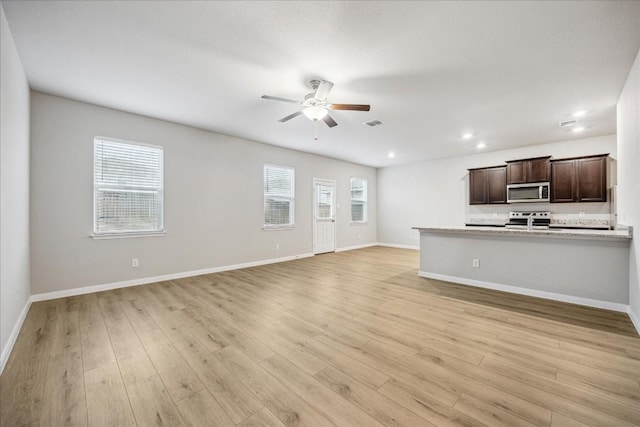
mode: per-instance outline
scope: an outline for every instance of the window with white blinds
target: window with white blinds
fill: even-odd
[[[129,235],[163,233],[163,147],[159,146],[126,142],[102,138],[94,138],[94,235]]]
[[[361,222],[359,223],[367,222],[367,179],[352,177],[351,180],[351,222]]]
[[[293,168],[270,165],[264,165],[264,228],[292,227],[294,223],[295,192],[294,188],[295,172]]]

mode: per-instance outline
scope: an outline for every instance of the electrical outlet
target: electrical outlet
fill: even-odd
[[[419,239],[419,235],[414,235],[414,239],[417,240]]]
[[[357,237],[359,239],[361,239],[361,234],[358,234]]]
[[[472,267],[475,268],[479,268],[480,266],[480,260],[478,259],[473,259],[472,262]]]
[[[139,266],[139,260],[136,258],[135,258],[131,260],[131,267],[134,268],[138,268]]]
[[[276,250],[279,250],[280,248],[279,243],[275,243],[277,244],[274,246],[276,246]]]
[[[579,213],[579,217],[584,218],[586,215],[587,214],[583,211],[580,211]]]
[[[498,212],[494,212],[493,215],[493,217],[497,217],[498,216]]]

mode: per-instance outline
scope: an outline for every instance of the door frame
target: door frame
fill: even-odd
[[[333,252],[336,252],[337,248],[337,184],[335,180],[319,178],[313,178],[312,191],[312,204],[313,202],[312,211],[312,252],[314,256],[317,255],[315,250],[316,246],[316,210],[317,206],[316,183],[325,183],[333,185],[334,190],[333,195],[334,221],[333,220],[334,228],[334,237],[333,235],[334,243],[334,248]]]

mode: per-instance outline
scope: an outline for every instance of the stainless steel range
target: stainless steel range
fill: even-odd
[[[509,221],[505,224],[505,228],[520,229],[548,229],[550,224],[551,216],[551,212],[547,211],[511,211],[509,214]]]

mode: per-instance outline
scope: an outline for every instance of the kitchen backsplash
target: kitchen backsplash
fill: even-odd
[[[551,225],[574,227],[609,227],[611,223],[611,214],[584,214],[584,216],[580,216],[579,214],[551,214]]]

